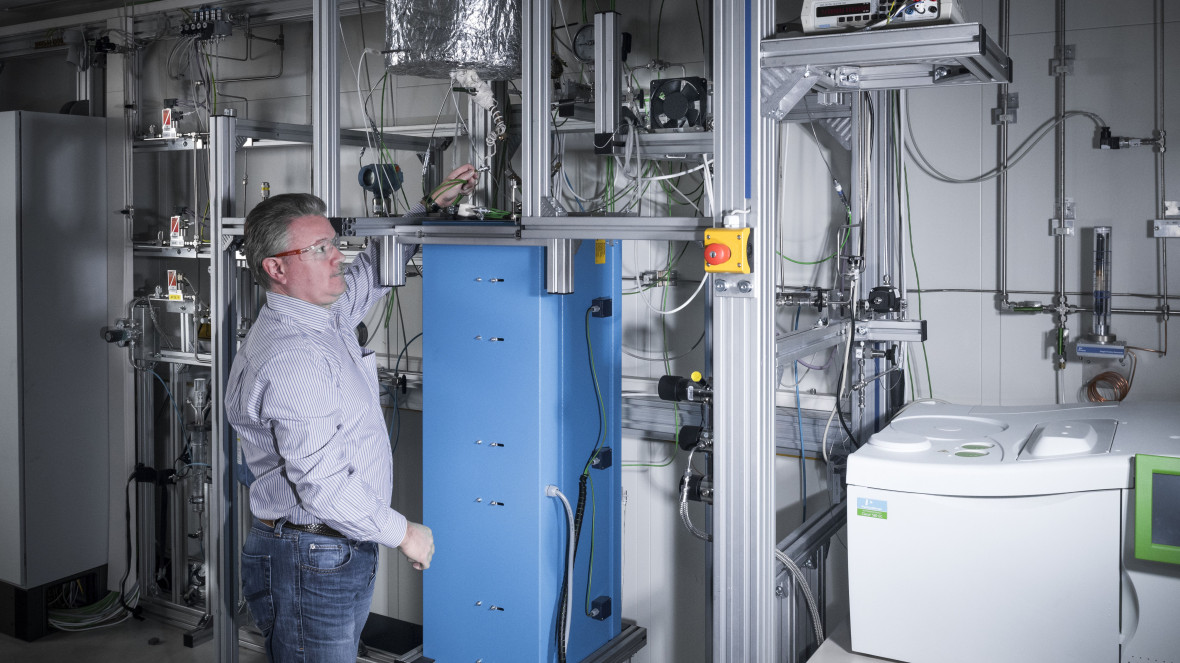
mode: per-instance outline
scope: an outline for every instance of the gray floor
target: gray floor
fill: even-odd
[[[9,663],[64,663],[73,661],[103,663],[184,663],[215,662],[217,658],[214,644],[210,641],[191,649],[183,646],[183,631],[148,618],[141,622],[133,619],[113,627],[86,632],[54,632],[31,643],[0,634],[0,660]],[[263,654],[245,649],[239,649],[240,663],[265,663],[266,658]]]

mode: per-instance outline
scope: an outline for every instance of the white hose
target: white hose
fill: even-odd
[[[645,290],[640,283],[640,275],[635,277],[637,287],[642,297],[649,309],[658,314],[663,315],[671,315],[679,312],[688,306],[696,297],[701,291],[711,275],[711,273],[707,273],[703,275],[698,286],[689,299],[676,308],[671,310],[663,310],[656,308],[647,295]]]
[[[547,485],[546,490],[546,496],[557,497],[562,503],[566,512],[569,529],[569,536],[567,548],[567,574],[568,582],[566,590],[566,615],[564,632],[562,636],[562,650],[566,651],[568,646],[570,627],[572,620],[572,583],[574,568],[574,545],[575,537],[573,512],[569,502],[562,492],[554,485]]]

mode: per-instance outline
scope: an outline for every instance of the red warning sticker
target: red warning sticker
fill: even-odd
[[[168,299],[174,301],[178,301],[183,299],[183,296],[178,285],[178,271],[169,269],[171,270],[167,270],[168,292]]]
[[[184,246],[184,238],[181,229],[181,216],[172,216],[170,220],[170,246]]]

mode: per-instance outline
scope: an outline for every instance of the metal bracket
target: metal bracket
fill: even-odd
[[[766,117],[776,120],[782,120],[818,82],[819,72],[811,71],[808,65],[776,68],[763,68],[761,72],[761,84],[763,97],[762,114]]]
[[[1018,93],[1007,93],[1001,106],[996,108],[993,108],[991,112],[993,125],[1004,124],[1015,124],[1017,121],[1017,110],[1019,107],[1019,97]]]
[[[927,324],[925,320],[869,320],[855,322],[855,328],[856,340],[872,342],[924,342],[927,338]]]
[[[1062,48],[1056,49],[1057,57],[1050,60],[1050,75],[1073,75],[1073,64],[1076,57],[1076,45],[1072,44],[1067,44]]]
[[[550,217],[563,217],[568,215],[568,213],[556,198],[546,196],[541,198],[541,216]]]
[[[1180,219],[1158,219],[1153,221],[1153,232],[1152,236],[1156,238],[1171,238],[1180,237]]]
[[[753,278],[753,274],[718,274],[713,277],[713,290],[715,296],[724,297],[742,297],[751,298],[755,296]]]
[[[1063,222],[1057,219],[1051,219],[1051,236],[1072,236],[1075,234],[1074,221],[1073,219],[1067,219]]]
[[[1074,223],[1076,218],[1074,199],[1066,197],[1064,203],[1064,219],[1051,219],[1051,236],[1073,236],[1075,233]]]

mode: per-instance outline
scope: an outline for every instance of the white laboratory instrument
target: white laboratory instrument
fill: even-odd
[[[804,33],[856,30],[871,28],[876,29],[898,27],[910,27],[940,23],[964,23],[963,0],[871,0],[863,2],[854,2],[847,0],[804,0],[801,12],[801,22]]]
[[[855,652],[913,663],[1180,663],[1180,564],[1180,528],[1180,403],[1150,403],[1064,406],[978,407],[919,402],[908,407],[848,459],[848,526],[851,645]],[[1140,560],[1136,556],[1136,532],[1140,535]]]

